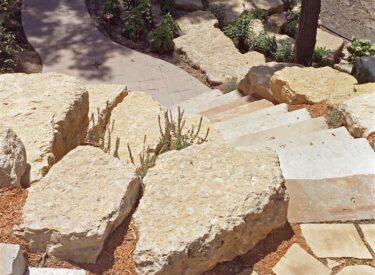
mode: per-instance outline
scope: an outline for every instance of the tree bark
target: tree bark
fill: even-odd
[[[321,0],[302,0],[301,10],[298,27],[298,30],[295,47],[295,59],[298,64],[301,64],[306,66],[310,66],[314,52],[316,42],[316,38],[318,23],[319,16],[321,7]]]

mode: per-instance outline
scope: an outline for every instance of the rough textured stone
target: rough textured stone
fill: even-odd
[[[6,126],[0,124],[0,186],[7,186],[11,185],[16,186],[21,186],[22,183],[21,180],[27,169],[27,162],[26,151],[24,146],[22,142],[10,127]],[[23,183],[26,185],[28,183]]]
[[[121,161],[105,153],[98,148],[87,146],[81,146],[67,154],[60,162],[53,166],[47,175],[37,183],[33,184],[29,189],[29,193],[25,204],[23,208],[22,223],[17,231],[18,235],[29,241],[29,246],[32,251],[46,252],[50,255],[66,260],[84,263],[94,263],[101,250],[106,239],[112,231],[124,221],[133,209],[139,198],[141,187],[140,180],[136,177],[133,165],[126,165]]]
[[[371,82],[375,82],[375,56],[370,56],[366,57],[363,57],[357,58],[353,67],[352,74],[354,74],[360,83]]]
[[[339,109],[343,115],[344,119],[344,123],[354,137],[365,137],[365,138],[375,131],[375,92],[368,94],[363,94],[359,96],[355,97],[344,102],[340,105]]]
[[[228,1],[216,0],[209,0],[210,7],[213,8],[218,5],[224,5],[223,8],[225,14],[224,23],[224,24],[228,24],[235,21],[240,15],[243,11],[248,10],[252,10],[253,6],[250,1],[242,0],[232,0]]]
[[[267,28],[268,26],[270,30],[276,33],[279,33],[282,27],[287,23],[287,19],[285,14],[283,13],[277,13],[272,15],[267,18]]]
[[[0,243],[0,274],[3,275],[24,275],[27,266],[27,262],[24,257],[20,246],[16,244],[8,244]]]
[[[290,201],[288,211],[288,222],[293,223],[322,222],[357,220],[370,220],[375,219],[375,188],[374,184],[375,180],[375,175],[357,175],[350,177],[315,180],[287,180],[286,184],[290,197]]]
[[[344,40],[323,30],[318,28],[317,30],[316,43],[315,48],[326,48],[329,52],[328,60],[329,59],[333,61],[337,61],[339,58],[343,50],[344,46]]]
[[[176,9],[186,11],[192,11],[203,10],[204,6],[203,8],[202,1],[200,0],[175,0],[174,4]]]
[[[315,256],[322,258],[327,258],[331,257],[336,258],[341,258],[345,257],[363,259],[372,259],[371,255],[362,241],[354,225],[352,224],[302,224],[301,226],[302,234]]]
[[[270,86],[273,96],[278,102],[282,102],[292,104],[317,103],[324,101],[326,101],[330,104],[338,103],[348,99],[359,94],[353,91],[353,85],[357,83],[355,78],[345,73],[343,73],[329,67],[317,68],[311,68],[288,67],[276,72],[273,76],[272,75]]]
[[[375,268],[370,266],[364,265],[356,265],[352,266],[349,266],[345,267],[336,274],[338,275],[374,275],[375,273]]]
[[[202,35],[202,30],[198,28],[191,30],[186,34],[174,39],[176,50],[187,55],[191,62],[205,72],[208,81],[212,84],[220,84],[224,83],[229,79],[235,79],[239,80],[243,78],[251,67],[265,64],[265,57],[261,54],[257,52],[250,52],[243,54],[241,54],[230,39],[219,29],[213,27],[204,29],[204,35]]]
[[[84,138],[87,130],[89,102],[87,90],[75,79],[65,75],[53,73],[45,74],[10,74],[0,75],[0,121],[6,121],[17,134],[24,144],[26,149],[28,161],[31,165],[31,181],[37,180],[46,174],[52,165],[58,161],[68,152],[76,147]]]
[[[82,270],[71,269],[55,268],[40,268],[30,267],[28,273],[24,274],[27,275],[85,275],[86,273],[86,271]]]
[[[284,5],[282,0],[252,0],[251,2],[253,3],[254,7],[260,9],[265,10],[267,11],[269,15],[271,15],[275,13],[280,13],[283,11],[283,7]]]
[[[374,252],[375,250],[375,224],[361,224],[363,225],[359,225],[364,235],[365,240],[369,245]]]
[[[141,92],[135,92],[129,94],[122,103],[119,104],[112,112],[111,119],[115,120],[114,130],[111,135],[113,139],[120,138],[119,157],[121,159],[125,162],[129,162],[130,160],[129,152],[127,146],[129,144],[134,160],[137,165],[139,164],[139,154],[143,151],[145,134],[146,136],[146,150],[148,145],[152,148],[154,148],[159,144],[161,136],[158,120],[158,114],[161,118],[161,124],[164,131],[164,108],[150,96]],[[218,133],[210,123],[208,119],[204,118],[202,122],[201,132],[200,136],[203,136],[210,127],[209,140],[220,139],[220,135]],[[198,125],[201,116],[188,114],[189,115],[184,115],[185,121],[185,127],[186,131],[195,125],[195,130]],[[174,116],[174,120],[176,121],[176,116]]]
[[[202,30],[206,28],[213,28],[216,23],[217,25],[217,19],[211,12],[207,11],[197,11],[188,14],[176,20],[176,21],[180,27],[181,31],[186,34],[187,33],[191,31],[191,30],[198,29]]]
[[[297,244],[293,244],[288,250],[287,252],[275,266],[272,270],[276,275],[300,275],[302,270],[304,275],[328,275],[332,272],[319,261],[309,254],[304,250]]]
[[[292,64],[272,62],[270,62],[263,65],[252,67],[246,75],[240,82],[237,89],[244,94],[249,95],[254,95],[259,97],[264,98],[272,102],[276,102],[271,92],[270,87],[270,81],[272,76],[278,71],[291,66],[297,66]]]
[[[225,145],[207,143],[202,145],[194,145],[181,151],[175,151],[164,154],[158,159],[156,167],[151,169],[144,179],[145,191],[134,218],[139,237],[134,254],[137,271],[141,274],[179,274],[183,271],[187,274],[198,274],[213,267],[218,263],[232,259],[238,255],[243,254],[254,246],[270,232],[284,224],[287,199],[276,154],[268,149],[250,152],[244,152]]]
[[[367,83],[365,84],[359,84],[354,86],[354,92],[359,94],[370,93],[374,93],[375,91],[375,83]]]

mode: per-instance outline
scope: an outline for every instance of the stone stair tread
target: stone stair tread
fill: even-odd
[[[212,116],[208,116],[209,119],[213,122],[218,122],[228,120],[245,114],[253,112],[270,107],[274,106],[274,104],[268,100],[262,99],[263,100],[259,100],[238,106],[234,108],[232,108],[223,112],[216,113],[216,114]]]
[[[202,102],[200,101],[205,100],[217,97],[222,95],[222,93],[221,91],[217,89],[213,89],[198,95],[182,101],[176,104],[171,106],[170,109],[176,109],[180,106],[188,105],[197,103],[198,102]]]
[[[305,133],[309,133],[314,132],[321,130],[328,129],[328,126],[324,117],[319,117],[291,124],[281,126],[269,129],[259,132],[239,137],[235,142],[235,146],[240,147],[246,147],[261,143],[285,138],[291,136],[297,135],[301,133],[301,132]]]
[[[246,113],[242,115],[223,121],[218,122],[214,124],[215,128],[219,130],[220,131],[224,131],[228,129],[232,129],[243,125],[249,124],[249,122],[253,122],[252,123],[256,121],[261,120],[267,117],[271,117],[275,115],[279,115],[284,114],[288,112],[287,108],[288,108],[287,104],[283,103],[283,104],[276,105],[256,111],[250,113]]]
[[[257,99],[256,99],[251,96],[244,96],[240,98],[239,98],[228,103],[223,104],[206,110],[202,112],[199,114],[208,118],[214,117],[215,115],[220,114],[229,110],[231,110],[238,107],[252,103],[257,101]]]
[[[178,104],[178,105],[171,108],[172,113],[176,114],[179,106],[186,113],[199,113],[214,107],[230,102],[239,98],[243,97],[243,95],[237,91],[234,91],[229,93],[202,99],[202,97],[195,101],[193,99],[191,102]]]
[[[242,147],[248,149],[269,147],[277,151],[281,149],[291,149],[295,147],[302,146],[306,146],[312,144],[323,144],[329,141],[341,141],[347,139],[353,139],[353,138],[344,126],[339,128],[319,130],[319,131],[308,133],[302,131],[298,134],[286,137],[279,139],[270,140],[247,146]]]
[[[318,143],[294,147],[292,150],[286,149],[279,149],[278,152],[282,171],[285,179],[319,179],[344,177],[356,175],[375,174],[375,154],[373,150],[366,139],[361,138],[359,139],[348,139],[328,141],[323,143]]]
[[[309,112],[305,109],[302,109],[291,112],[289,112],[282,114],[278,114],[270,116],[254,121],[248,121],[248,122],[231,129],[227,129],[220,131],[223,137],[227,142],[231,144],[235,144],[237,139],[240,137],[273,128],[295,123],[297,122],[304,121],[311,119]]]

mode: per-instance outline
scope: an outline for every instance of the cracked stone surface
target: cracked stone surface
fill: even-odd
[[[369,245],[374,252],[375,252],[375,224],[361,224],[363,225],[359,225],[364,235],[365,240]]]
[[[352,266],[348,266],[344,268],[337,273],[337,275],[371,275],[375,274],[375,268],[370,266],[364,265],[356,265]]]

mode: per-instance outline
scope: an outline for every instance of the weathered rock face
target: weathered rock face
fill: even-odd
[[[353,71],[352,72],[356,77],[360,83],[375,82],[375,56],[370,56],[372,57],[361,57],[357,59],[353,67]]]
[[[175,4],[176,9],[186,11],[192,11],[203,10],[202,0],[177,0],[174,2]]]
[[[87,130],[88,122],[88,112],[89,106],[87,90],[75,79],[65,75],[53,73],[46,74],[10,74],[0,75],[0,121],[6,121],[17,134],[24,144],[27,152],[28,161],[31,165],[31,181],[38,180],[46,174],[52,165],[58,161],[68,152],[74,148],[83,140]]]
[[[375,90],[373,93],[363,94],[354,98],[348,100],[344,102],[339,106],[339,110],[342,112],[345,122],[346,126],[350,132],[354,137],[363,137],[367,138],[370,134],[375,132]]]
[[[29,189],[28,197],[23,208],[22,223],[16,233],[29,242],[29,246],[32,251],[45,252],[61,259],[84,263],[94,263],[102,249],[104,242],[110,233],[125,220],[138,201],[142,184],[134,172],[134,166],[125,164],[121,161],[105,153],[97,148],[89,146],[82,146],[77,148],[66,155],[61,161],[54,165],[47,175],[37,183],[33,184]]]
[[[216,7],[221,5],[225,15],[224,22],[224,24],[228,24],[235,21],[240,15],[243,11],[247,10],[251,10],[253,7],[250,1],[242,0],[220,1],[222,0],[209,0],[209,4],[211,9],[215,9],[215,5]]]
[[[20,246],[15,244],[10,244],[0,243],[0,274],[5,275],[23,275],[26,269],[27,265],[27,263],[24,257]]]
[[[145,191],[134,217],[135,225],[140,236],[134,254],[134,258],[139,274],[197,274],[210,269],[218,263],[232,259],[252,248],[272,230],[283,225],[286,220],[287,201],[283,179],[276,154],[269,150],[262,150],[249,152],[241,151],[225,145],[208,143],[201,145],[194,145],[181,151],[172,151],[160,156],[155,167],[150,170],[144,179]]]
[[[272,15],[267,18],[267,25],[272,32],[279,33],[283,26],[287,23],[287,19],[285,14],[283,13],[277,13]]]
[[[187,33],[192,30],[197,29],[213,28],[218,22],[216,18],[211,12],[207,11],[197,11],[188,14],[176,20],[176,21],[180,27],[181,31],[186,34]]]
[[[344,41],[343,39],[329,33],[318,28],[317,30],[316,43],[315,48],[322,47],[320,48],[325,48],[329,51],[329,55],[328,59],[332,60],[333,61],[337,61],[344,48]]]
[[[197,66],[206,73],[208,81],[212,84],[220,84],[225,83],[228,79],[237,78],[238,81],[243,78],[251,67],[265,64],[265,57],[261,54],[257,52],[249,52],[245,54],[241,54],[230,39],[224,35],[222,31],[216,28],[212,27],[204,29],[204,35],[202,35],[202,29],[197,28],[190,30],[187,34],[174,39],[176,50],[185,53],[190,60]]]
[[[269,15],[271,15],[275,13],[282,13],[283,11],[283,7],[284,5],[282,0],[255,0],[251,1],[256,8],[266,10]]]
[[[22,142],[14,132],[11,128],[0,124],[0,186],[21,186],[21,180],[27,169],[27,162],[26,151],[24,146]],[[24,184],[27,185],[27,182]]]
[[[246,95],[254,95],[258,97],[266,99],[272,102],[276,102],[276,101],[272,94],[270,90],[270,81],[272,76],[278,71],[291,66],[297,66],[297,65],[285,63],[269,62],[264,65],[252,67],[247,74],[244,79],[241,80],[237,88],[240,92]]]
[[[353,91],[354,84],[356,84],[356,79],[348,74],[340,72],[329,67],[317,68],[311,68],[287,67],[275,73],[271,78],[270,87],[273,96],[278,102],[291,104],[318,103],[323,101],[327,101],[330,104],[338,103],[348,99],[359,94]]]

